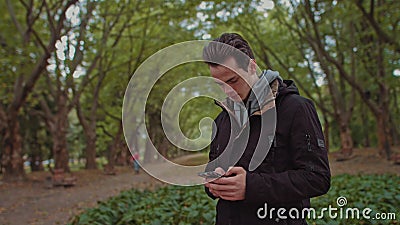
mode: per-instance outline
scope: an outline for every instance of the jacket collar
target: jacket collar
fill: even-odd
[[[235,110],[239,109],[246,113],[247,117],[254,114],[260,115],[267,111],[275,106],[275,102],[274,101],[277,95],[279,84],[278,79],[282,81],[282,78],[280,77],[278,72],[270,70],[264,70],[260,76],[259,80],[253,85],[252,90],[246,104],[243,104],[243,102],[236,102],[228,98],[221,102],[216,100],[216,104],[230,113],[236,116],[235,114]],[[241,119],[235,118],[239,121]],[[258,103],[261,102],[261,104]]]

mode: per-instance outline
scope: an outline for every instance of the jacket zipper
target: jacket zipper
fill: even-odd
[[[311,146],[311,138],[310,134],[307,133],[306,135],[307,145],[307,149],[309,152],[312,151]]]

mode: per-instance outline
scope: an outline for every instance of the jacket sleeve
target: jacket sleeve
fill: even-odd
[[[217,165],[209,163],[211,162],[218,157],[218,153],[216,148],[215,146],[215,142],[217,131],[217,130],[216,126],[213,126],[212,132],[212,136],[213,140],[211,141],[210,148],[209,158],[209,162],[206,167],[205,171],[213,171],[215,168],[216,166]],[[213,199],[217,199],[216,198],[209,190],[209,188],[205,187],[204,186],[206,194],[211,198]],[[215,122],[216,125],[219,122],[217,121],[219,117],[218,116],[214,122]]]
[[[293,202],[325,194],[330,189],[330,172],[326,148],[324,142],[324,138],[319,120],[313,103],[309,100],[305,100],[300,102],[294,114],[290,131],[290,153],[291,157],[289,159],[293,165],[292,169],[284,172],[267,174],[268,173],[247,172],[246,179],[246,186],[245,201],[251,202],[276,204]]]

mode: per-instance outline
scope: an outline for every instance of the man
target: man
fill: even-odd
[[[247,42],[240,35],[233,33],[225,33],[203,48],[203,57],[208,65],[212,76],[228,96],[225,102],[216,102],[223,110],[215,120],[215,124],[209,156],[210,162],[205,170],[219,172],[223,177],[212,180],[208,179],[205,188],[208,195],[214,199],[218,199],[216,225],[228,224],[252,225],[259,224],[307,224],[301,210],[310,206],[310,198],[324,194],[330,189],[330,172],[324,138],[319,120],[313,103],[300,95],[293,81],[281,79],[278,73],[268,70],[257,76],[257,67],[252,50]],[[270,131],[274,124],[268,121],[276,115],[276,131]],[[248,56],[243,59],[231,49],[238,50]],[[222,157],[224,152],[236,159],[232,161],[226,157]],[[263,147],[266,157],[258,151],[259,146]],[[289,213],[290,209],[296,209],[299,213],[298,217],[293,210]],[[259,163],[253,164],[252,159]]]

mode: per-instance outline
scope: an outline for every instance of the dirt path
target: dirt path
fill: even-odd
[[[162,185],[162,183],[142,171],[139,175],[135,175],[131,168],[118,168],[118,173],[114,176],[105,175],[100,171],[79,171],[73,174],[78,177],[78,182],[76,186],[69,188],[60,187],[47,189],[44,180],[48,173],[30,173],[28,182],[9,184],[0,184],[0,224],[41,224],[45,225],[49,224],[66,224],[70,218],[82,211],[86,208],[95,207],[98,201],[106,200],[108,198],[116,195],[123,190],[134,188],[142,189]],[[368,174],[395,173],[400,175],[400,166],[383,160],[378,157],[373,149],[365,149],[361,150],[356,150],[353,158],[347,161],[337,162],[333,154],[330,157],[330,164],[333,176],[344,173],[357,174]],[[178,173],[173,174],[183,180],[193,179],[193,174]],[[160,171],[167,171],[168,165],[164,163],[154,165]]]
[[[373,148],[366,148],[364,149],[355,149],[351,158],[351,159],[344,161],[336,161],[335,152],[329,155],[330,166],[332,175],[347,174],[357,175],[358,174],[382,174],[387,173],[396,174],[400,176],[400,165],[386,160],[381,158],[378,154],[377,150]],[[400,153],[400,148],[393,148],[394,153]]]
[[[35,181],[9,185],[0,189],[0,224],[65,224],[72,217],[88,207],[94,207],[98,201],[104,200],[112,196],[117,195],[120,191],[135,188],[142,188],[151,186],[160,182],[155,180],[144,172],[136,176],[133,172],[123,171],[114,176],[103,175],[101,171],[90,171],[79,177],[78,185],[70,188],[59,187],[47,189],[44,182],[39,181]]]

